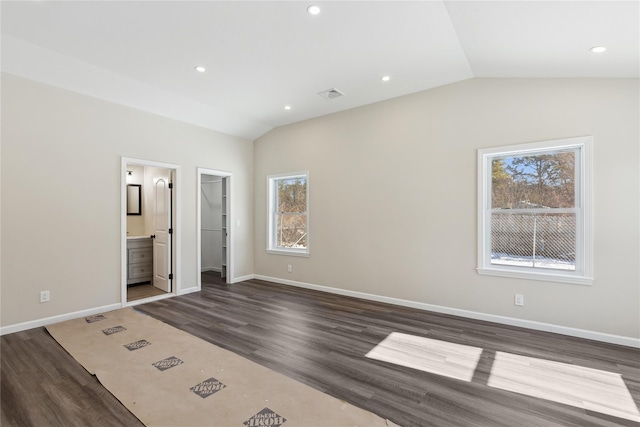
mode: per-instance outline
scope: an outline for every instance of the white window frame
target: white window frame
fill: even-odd
[[[310,199],[310,180],[308,171],[292,173],[278,174],[267,176],[267,195],[268,199],[267,204],[267,247],[266,251],[271,254],[295,256],[308,257],[310,253],[310,217],[309,213]],[[277,228],[276,221],[276,210],[277,208],[275,199],[276,195],[276,185],[277,181],[285,179],[295,179],[297,178],[304,178],[306,181],[306,237],[306,248],[286,248],[277,246],[276,232]]]
[[[478,149],[478,249],[477,270],[478,274],[576,284],[591,285],[593,280],[592,185],[592,154],[593,136],[584,136],[571,138],[483,149]],[[576,218],[576,263],[574,271],[544,269],[528,267],[499,265],[491,264],[491,206],[492,160],[499,157],[532,155],[576,148],[576,204],[575,208]]]

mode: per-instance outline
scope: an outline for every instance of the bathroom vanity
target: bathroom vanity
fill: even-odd
[[[138,236],[134,237],[127,237],[127,285],[150,282],[153,280],[153,241],[151,237],[145,236]]]

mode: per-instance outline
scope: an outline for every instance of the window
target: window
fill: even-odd
[[[268,176],[268,183],[269,208],[268,217],[268,242],[267,251],[271,253],[304,256],[309,256],[309,238],[308,233],[309,229],[308,212],[308,172],[292,174]]]
[[[591,205],[591,148],[592,136],[575,138],[505,147],[478,150],[478,218],[478,273],[484,274],[583,284],[590,284],[592,279]]]

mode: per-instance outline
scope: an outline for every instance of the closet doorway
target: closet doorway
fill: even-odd
[[[198,173],[197,209],[198,245],[198,288],[201,289],[203,283],[231,283],[233,278],[232,255],[231,213],[232,177],[230,173],[221,171],[199,168]]]

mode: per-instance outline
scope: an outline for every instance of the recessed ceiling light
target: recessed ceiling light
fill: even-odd
[[[194,67],[195,70],[201,73],[204,73],[206,71],[205,67],[201,66],[198,66]]]
[[[387,82],[390,81],[391,77],[387,75],[385,75],[381,77],[381,81],[383,82]]]
[[[601,53],[606,51],[607,50],[605,46],[595,46],[591,48],[590,47],[590,51],[594,53]]]
[[[311,5],[307,8],[307,12],[311,15],[318,15],[320,12],[320,7],[316,5]]]
[[[284,108],[286,110],[291,110],[292,107],[289,105],[285,105]]]

